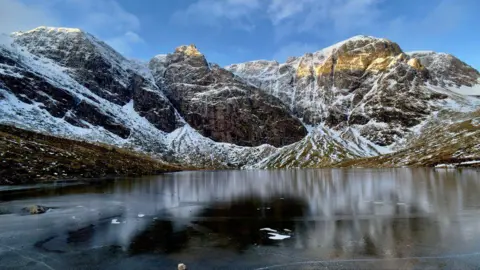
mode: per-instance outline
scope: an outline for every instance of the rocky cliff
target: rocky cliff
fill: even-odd
[[[172,53],[155,57],[147,63],[127,59],[93,36],[78,29],[41,27],[30,31],[13,33],[9,40],[0,43],[0,123],[12,125],[53,135],[108,144],[138,150],[169,161],[215,168],[236,168],[240,167],[271,168],[328,166],[333,163],[391,152],[404,146],[413,134],[419,134],[423,126],[442,112],[472,111],[480,100],[463,95],[478,87],[480,77],[478,72],[453,56],[426,52],[404,53],[398,45],[388,40],[361,36],[344,41],[328,48],[280,63],[267,61],[257,61],[229,66],[225,69],[209,62],[195,46],[180,46]]]
[[[214,64],[209,64],[203,55],[199,52],[194,45],[180,47],[172,54],[155,58],[150,62],[150,66],[156,79],[157,84],[161,86],[180,114],[189,124],[203,135],[219,142],[227,142],[243,146],[256,146],[264,144],[269,144],[275,146],[283,146],[294,143],[302,139],[307,133],[302,123],[295,117],[291,115],[287,107],[278,99],[238,79],[230,72]]]
[[[348,127],[358,130],[361,136],[380,146],[391,146],[408,134],[412,128],[420,124],[435,112],[452,106],[459,107],[472,108],[475,102],[454,92],[455,89],[474,87],[478,84],[480,78],[479,73],[453,56],[413,54],[405,54],[397,44],[388,40],[364,36],[358,36],[314,53],[310,53],[298,58],[292,58],[283,64],[267,61],[257,61],[233,65],[226,68],[248,82],[281,99],[284,103],[289,105],[292,112],[306,123],[312,125],[323,123],[328,127],[337,130],[344,130]]]

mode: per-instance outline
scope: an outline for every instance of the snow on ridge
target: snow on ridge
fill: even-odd
[[[365,40],[375,41],[392,42],[389,40],[384,38],[380,38],[372,36],[362,35],[358,35],[338,42],[330,46],[318,50],[312,53],[318,55],[328,55],[332,53],[336,49],[349,42],[353,42]],[[276,60],[272,60],[261,59],[257,60],[253,60],[241,63],[235,63],[224,67],[229,70],[237,66],[242,66],[255,64],[268,65],[268,64],[273,65],[277,65],[281,64]],[[306,53],[306,54],[298,56],[293,56],[298,60],[310,53]]]
[[[419,54],[434,54],[438,52],[432,51],[411,51],[410,52],[406,52],[404,53],[408,55]]]
[[[77,28],[56,27],[43,26],[39,26],[39,27],[26,31],[20,31],[15,33],[24,33],[43,32],[54,32],[73,33],[79,33],[83,32],[81,29]]]
[[[123,56],[106,43],[100,40],[94,36],[80,29],[76,28],[50,27],[42,26],[28,31],[20,31],[12,33],[11,35],[14,40],[18,39],[29,38],[34,39],[36,43],[31,43],[28,45],[43,46],[45,50],[51,48],[55,50],[60,50],[59,41],[64,41],[85,50],[85,54],[99,54],[113,66],[120,70],[123,74],[129,70],[136,72],[138,72],[137,65]],[[126,85],[128,82],[128,76],[123,76],[123,75],[116,78],[121,84]],[[80,46],[84,43],[88,43],[96,49],[89,51],[90,46]],[[28,48],[31,46],[24,46],[28,49],[38,50],[38,47]]]
[[[152,58],[157,59],[161,61],[167,60],[166,59],[168,55],[169,54],[159,54],[157,55]]]

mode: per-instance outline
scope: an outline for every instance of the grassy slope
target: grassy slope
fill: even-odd
[[[109,176],[132,175],[148,175],[171,171],[177,171],[181,168],[153,159],[145,155],[130,152],[126,150],[103,145],[98,145],[45,135],[8,126],[0,125],[0,184],[15,184],[30,183],[61,179],[94,178]]]
[[[405,149],[391,154],[370,158],[346,161],[334,165],[337,167],[400,167],[404,166],[415,167],[431,167],[440,164],[458,164],[463,162],[476,161],[480,161],[480,110],[475,112],[466,114],[439,115],[440,119],[446,118],[450,120],[449,124],[443,121],[437,123],[433,122],[427,125],[418,137],[412,138]],[[480,167],[480,163],[461,166],[459,167]]]

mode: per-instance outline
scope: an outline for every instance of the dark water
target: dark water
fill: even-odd
[[[175,269],[178,263],[182,262],[192,269],[480,269],[480,171],[466,170],[401,169],[389,170],[360,170],[231,171],[209,172],[186,172],[103,183],[46,189],[30,192],[0,193],[0,269]],[[22,214],[21,208],[35,204],[54,208],[47,213],[35,216]]]

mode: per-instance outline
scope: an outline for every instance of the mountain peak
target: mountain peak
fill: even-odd
[[[187,56],[192,56],[196,57],[199,56],[203,56],[194,44],[193,44],[186,46],[187,45],[183,45],[176,48],[175,53],[179,53],[183,54]]]
[[[27,31],[21,31],[13,33],[15,34],[34,33],[51,33],[55,32],[60,33],[84,33],[84,31],[78,28],[74,28],[56,27],[41,26]]]

